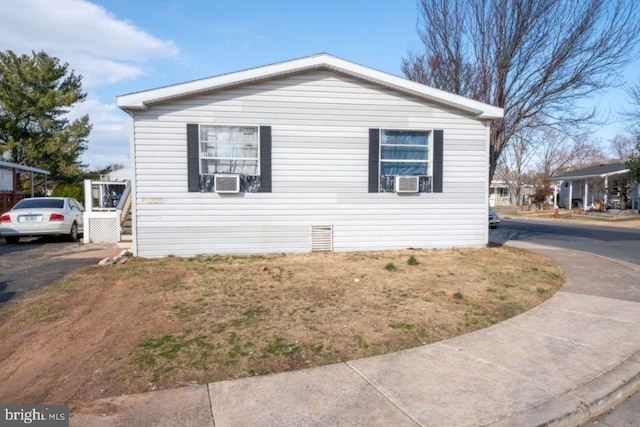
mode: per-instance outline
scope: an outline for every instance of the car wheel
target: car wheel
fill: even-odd
[[[68,239],[70,242],[74,242],[78,240],[78,235],[77,224],[74,222],[71,227],[70,231],[68,235]]]
[[[6,239],[7,244],[15,244],[19,243],[19,237],[17,236],[5,236],[5,241]]]

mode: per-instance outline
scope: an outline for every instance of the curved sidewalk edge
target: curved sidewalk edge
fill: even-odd
[[[635,292],[640,290],[640,266],[624,264],[589,254],[540,246],[506,244],[550,256],[566,270],[567,282],[557,294],[536,308],[488,328],[440,342],[400,352],[305,370],[100,400],[70,417],[72,426],[260,426],[388,425],[401,426],[577,426],[601,414],[640,389],[640,343],[637,332],[640,326],[640,301],[616,298],[630,288]],[[620,282],[610,288],[594,289],[592,282],[600,283],[602,270],[615,271]]]
[[[490,425],[494,427],[521,426],[555,426],[559,427],[572,426],[579,426],[606,412],[640,390],[640,351],[612,370],[588,383],[577,388],[565,395],[542,404],[527,411],[507,417]]]
[[[519,425],[546,426],[580,426],[610,410],[636,393],[640,391],[640,352],[637,352],[613,369],[590,382],[581,386],[564,396],[550,401],[522,413],[509,417],[491,425],[497,427]],[[584,256],[595,257],[620,266],[640,274],[640,266],[626,261],[612,259],[601,255],[573,250],[562,249],[529,243],[504,241],[498,244],[537,252],[553,258],[552,253],[559,251],[578,253]]]

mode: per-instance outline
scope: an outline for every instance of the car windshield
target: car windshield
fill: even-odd
[[[22,209],[43,208],[47,208],[62,209],[64,206],[64,199],[24,199],[19,202],[13,209]]]

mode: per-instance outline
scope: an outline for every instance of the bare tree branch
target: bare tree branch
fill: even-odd
[[[410,79],[504,108],[506,117],[492,124],[490,158],[490,175],[492,179],[501,154],[515,135],[527,129],[552,125],[575,126],[595,122],[596,109],[583,109],[576,102],[603,89],[620,84],[622,68],[633,60],[640,34],[640,12],[631,0],[419,0],[418,32],[422,43],[423,52],[409,54],[402,62],[403,73]]]

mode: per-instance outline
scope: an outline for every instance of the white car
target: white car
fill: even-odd
[[[4,237],[9,244],[14,244],[19,242],[20,237],[52,235],[65,235],[69,241],[76,241],[83,230],[83,214],[84,210],[81,204],[75,199],[66,197],[37,197],[24,199],[17,203],[10,211],[3,213],[0,217],[0,235]]]

